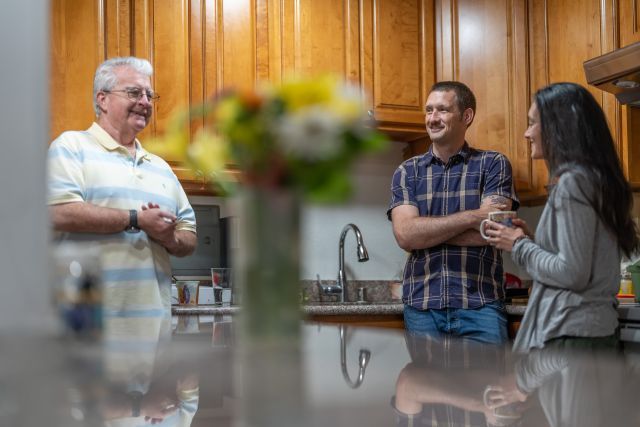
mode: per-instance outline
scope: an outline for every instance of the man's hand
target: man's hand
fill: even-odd
[[[141,206],[142,211],[138,215],[138,223],[141,229],[146,232],[148,236],[157,241],[164,246],[174,240],[174,235],[176,223],[176,216],[169,212],[159,209],[159,205],[151,203]]]
[[[143,398],[141,404],[141,409],[140,414],[145,417],[146,421],[154,424],[162,422],[164,418],[167,418],[177,411],[179,407],[179,402],[176,396],[172,393],[168,391],[154,389],[152,388]]]
[[[176,230],[176,216],[166,211],[159,209],[159,205],[150,202],[140,208],[142,209],[138,217],[138,221],[140,228],[146,232],[149,237],[160,244],[172,255],[180,257],[186,256],[192,254],[196,247],[197,243],[196,233],[184,230]]]
[[[512,200],[508,198],[501,196],[493,195],[483,199],[480,208],[474,210],[468,211],[472,216],[476,222],[475,229],[479,230],[481,221],[488,218],[488,214],[491,212],[498,211],[498,210],[502,211],[511,209],[512,204]]]

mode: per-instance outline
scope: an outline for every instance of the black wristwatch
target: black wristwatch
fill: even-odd
[[[132,233],[136,233],[140,231],[140,229],[138,225],[137,216],[137,211],[132,209],[133,210],[129,210],[129,225],[125,228],[125,232]]]
[[[137,391],[133,391],[129,393],[128,393],[130,397],[131,401],[131,416],[134,417],[139,417],[141,412],[141,403],[143,396],[142,392]]]

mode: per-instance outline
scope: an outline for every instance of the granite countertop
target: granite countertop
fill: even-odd
[[[337,297],[321,295],[317,281],[301,280],[301,298],[305,299],[302,309],[305,315],[317,315],[332,316],[347,315],[351,316],[366,315],[402,315],[404,306],[398,296],[394,298],[393,287],[398,285],[398,281],[382,280],[352,280],[348,281],[346,301],[358,301],[358,290],[362,288],[366,289],[366,302],[353,302],[341,303],[336,301]],[[192,314],[213,315],[220,314],[224,315],[238,313],[240,309],[238,305],[172,305],[172,314],[177,315],[185,315]],[[506,304],[507,314],[514,315],[524,315],[525,305],[516,305]],[[322,281],[321,284],[327,284],[331,281]]]
[[[401,330],[359,327],[350,325],[304,324],[299,340],[283,339],[266,345],[243,339],[232,316],[120,317],[96,339],[79,340],[69,336],[0,336],[4,358],[0,370],[0,384],[11,385],[1,390],[0,426],[41,425],[57,427],[146,424],[145,418],[164,410],[162,426],[243,425],[266,427],[298,426],[317,427],[392,426],[404,423],[450,425],[456,421],[470,419],[476,425],[559,425],[560,418],[565,425],[639,425],[640,408],[634,403],[640,387],[640,375],[630,353],[626,358],[595,357],[593,353],[581,354],[537,351],[527,356],[526,364],[516,364],[517,357],[509,357],[509,348],[455,340],[438,341],[422,337],[409,337]],[[530,394],[525,404],[492,409],[482,402],[488,390],[516,388],[516,379]],[[132,393],[138,391],[139,417],[134,418],[136,398]],[[546,369],[525,369],[529,366],[542,366]]]
[[[399,301],[392,301],[364,303],[313,302],[302,304],[302,310],[305,315],[324,315],[328,316],[335,315],[399,315],[403,313],[404,305]],[[237,313],[241,310],[239,306],[224,305],[174,305],[172,308],[172,314],[177,315],[187,315],[191,314],[214,315],[219,314],[224,315]],[[526,306],[520,305],[512,305],[506,304],[507,313],[511,315],[523,315]]]

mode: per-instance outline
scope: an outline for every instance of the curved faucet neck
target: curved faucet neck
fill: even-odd
[[[340,348],[341,368],[344,379],[349,386],[354,389],[359,387],[363,383],[366,368],[371,357],[371,352],[366,349],[361,349],[359,354],[358,369],[358,375],[356,381],[352,380],[348,372],[346,360],[346,344],[347,339],[346,334],[346,327],[342,324],[339,329],[340,339]]]
[[[354,231],[356,238],[358,247],[362,245],[362,235],[359,229],[355,224],[349,223],[342,229],[339,241],[339,265],[337,281],[337,286],[341,287],[342,290],[341,295],[341,302],[345,301],[347,281],[346,275],[344,269],[344,245],[345,239],[347,234],[350,229]]]

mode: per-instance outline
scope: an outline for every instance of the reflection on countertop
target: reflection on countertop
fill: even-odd
[[[285,375],[297,378],[302,384],[302,396],[287,396],[277,383],[248,382],[251,387],[267,389],[284,409],[258,425],[338,427],[427,425],[532,426],[623,426],[640,424],[640,408],[636,403],[640,385],[640,365],[629,356],[573,351],[553,346],[519,358],[506,348],[450,339],[443,341],[405,335],[403,331],[321,324],[302,325],[301,368],[285,370]],[[187,427],[238,425],[248,410],[235,377],[246,370],[237,356],[242,349],[235,336],[234,316],[184,316],[153,319],[147,318],[121,319],[105,328],[102,341],[88,342],[52,337],[0,337],[3,359],[0,372],[0,425],[97,426],[130,426],[146,424]],[[345,368],[354,373],[364,372],[356,389],[344,374]],[[286,417],[294,412],[302,415],[304,422],[293,423]],[[363,350],[367,356],[366,372],[360,368]],[[286,407],[296,401],[296,407]]]

